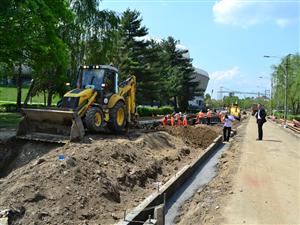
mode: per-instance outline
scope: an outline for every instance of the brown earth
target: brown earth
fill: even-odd
[[[132,132],[127,135],[120,136],[106,135],[101,136],[91,135],[87,137],[83,143],[69,143],[63,146],[13,140],[6,142],[0,142],[0,164],[1,162],[1,153],[13,150],[14,154],[10,159],[10,164],[3,167],[0,173],[0,210],[9,209],[11,224],[113,224],[122,217],[124,210],[129,210],[137,205],[155,189],[155,181],[165,183],[174,173],[186,164],[194,160],[220,133],[220,127],[196,126],[198,127],[172,127],[160,128],[154,132]],[[58,157],[64,155],[64,160],[60,161]]]

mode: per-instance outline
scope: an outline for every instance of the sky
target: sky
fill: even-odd
[[[143,25],[147,27],[151,38],[162,39],[172,36],[188,49],[190,56],[193,60],[193,65],[208,72],[210,77],[209,83],[206,92],[212,94],[213,98],[221,98],[220,89],[227,90],[250,92],[264,92],[271,89],[271,65],[279,63],[281,58],[289,54],[299,53],[300,31],[300,0],[186,0],[103,0],[100,4],[100,8],[112,10],[121,13],[128,8],[139,10],[143,19]],[[273,58],[263,58],[264,55],[277,56]],[[250,95],[241,95],[245,97]]]

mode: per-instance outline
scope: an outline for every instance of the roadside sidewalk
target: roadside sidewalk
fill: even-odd
[[[246,127],[246,134],[241,144],[241,161],[236,175],[233,181],[233,190],[234,194],[230,195],[226,205],[221,214],[224,220],[223,224],[300,224],[300,193],[300,139],[274,124],[269,122],[265,123],[263,128],[264,134],[263,141],[256,141],[257,135],[257,125],[254,117],[251,117]]]

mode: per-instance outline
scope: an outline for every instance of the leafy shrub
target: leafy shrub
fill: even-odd
[[[171,114],[174,110],[173,107],[169,106],[157,107],[150,107],[138,106],[137,109],[137,113],[140,115],[138,116],[145,117],[161,115]]]

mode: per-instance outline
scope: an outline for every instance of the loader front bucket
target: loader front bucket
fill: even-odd
[[[17,138],[31,140],[51,142],[66,143],[66,142],[78,139],[82,139],[85,133],[83,124],[81,118],[77,114],[77,113],[71,110],[53,109],[35,109],[23,108],[24,118],[20,123],[17,130]]]

